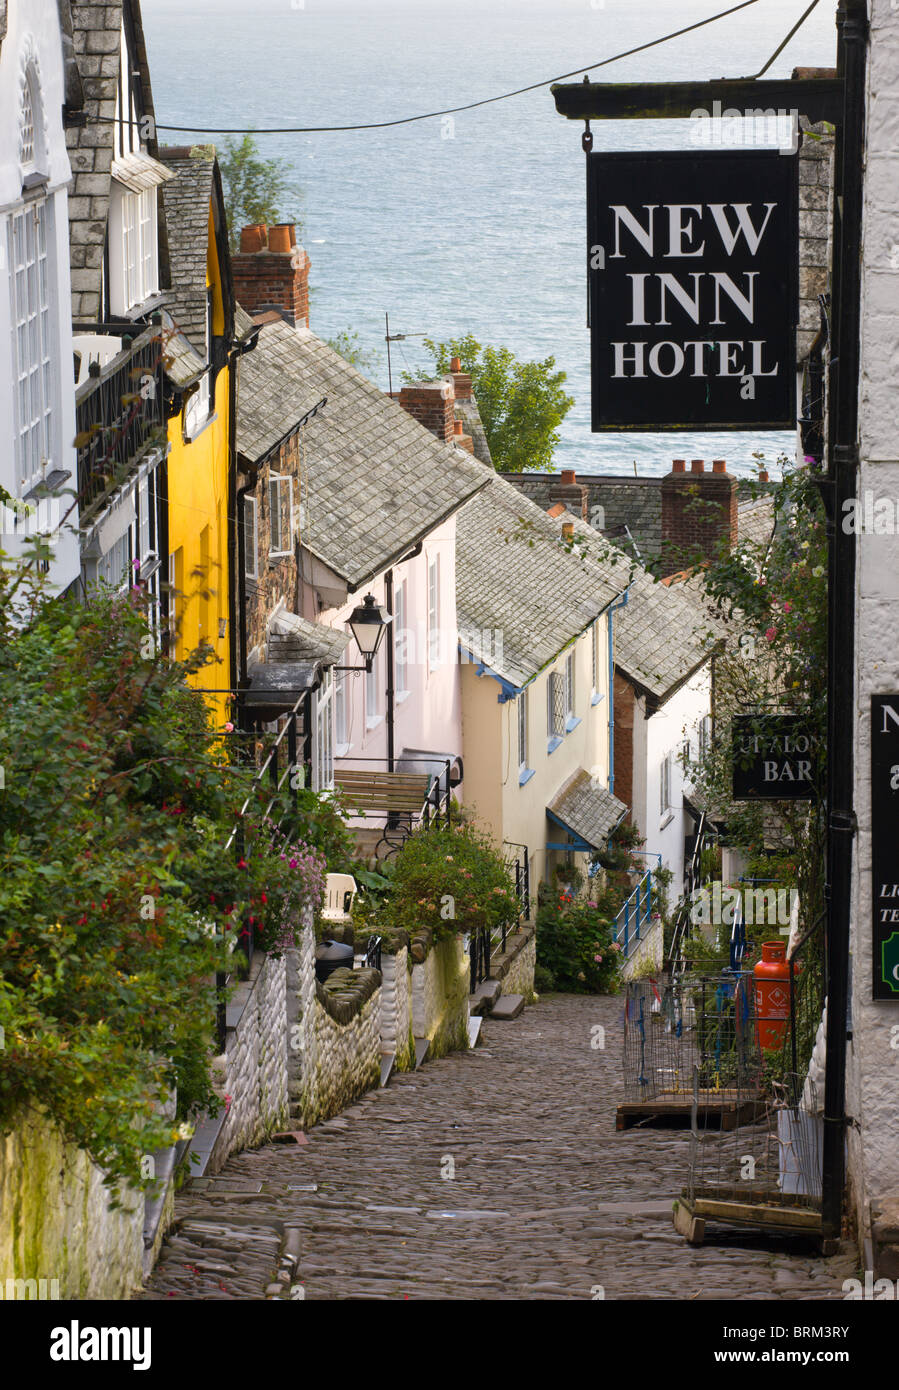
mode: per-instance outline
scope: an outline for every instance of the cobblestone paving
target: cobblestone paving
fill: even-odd
[[[840,1299],[842,1280],[855,1273],[855,1250],[849,1245],[825,1261],[811,1244],[718,1229],[704,1246],[692,1249],[672,1230],[670,1205],[686,1181],[689,1136],[681,1131],[639,1129],[616,1133],[613,1120],[620,1091],[620,999],[549,996],[511,1023],[485,1021],[478,1049],[430,1063],[367,1095],[339,1116],[309,1132],[306,1145],[273,1145],[233,1157],[211,1182],[190,1184],[177,1198],[177,1222],[143,1298],[261,1299],[274,1293],[283,1241],[299,1255],[296,1273],[287,1258],[280,1262],[281,1296],[311,1299],[592,1299],[602,1287],[606,1299]],[[591,1049],[591,1028],[598,1023],[606,1028],[607,1050]]]

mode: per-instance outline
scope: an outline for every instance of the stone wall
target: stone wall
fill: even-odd
[[[288,1117],[287,1019],[286,992],[287,975],[285,958],[256,954],[248,979],[238,987],[228,1007],[228,1030],[224,1053],[213,1062],[214,1086],[227,1108],[209,1163],[209,1172],[217,1171],[232,1152],[259,1144],[274,1131],[285,1127]]]
[[[664,930],[661,916],[654,918],[648,930],[642,933],[640,940],[622,967],[621,974],[623,979],[627,980],[642,976],[649,972],[654,972],[662,969],[664,950]]]
[[[0,1298],[7,1293],[7,1279],[39,1281],[36,1289],[19,1286],[16,1297],[75,1299],[128,1299],[142,1284],[144,1196],[127,1189],[118,1189],[123,1209],[113,1211],[102,1173],[84,1151],[66,1143],[57,1127],[38,1111],[26,1111],[12,1130],[0,1139]]]
[[[431,945],[423,960],[413,965],[411,995],[413,1031],[415,1038],[429,1039],[429,1058],[439,1057],[450,1051],[468,1048],[470,969],[469,959],[460,937],[452,936]]]
[[[535,1001],[534,976],[536,961],[536,924],[525,921],[513,934],[507,935],[506,952],[494,950],[491,956],[490,978],[501,980],[503,995],[521,994],[529,1004]]]
[[[408,948],[404,944],[393,954],[382,953],[381,1030],[381,1054],[394,1056],[396,1070],[403,1071],[413,1069],[415,1058],[411,997],[412,981]]]

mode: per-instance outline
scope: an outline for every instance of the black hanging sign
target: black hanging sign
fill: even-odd
[[[597,153],[588,154],[588,276],[591,335],[592,430],[787,429],[796,425],[796,326],[798,310],[798,155],[768,151]]]
[[[873,999],[899,1001],[899,693],[871,696],[872,907],[873,917]]]
[[[732,792],[734,800],[786,800],[809,799],[814,795],[816,780],[816,764],[813,741],[798,715],[753,715],[735,716],[732,722]]]

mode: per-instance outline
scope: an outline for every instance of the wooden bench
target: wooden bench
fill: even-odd
[[[405,816],[420,816],[434,779],[428,774],[342,769],[335,775],[335,785],[346,798],[348,809],[355,810],[363,815],[392,813]]]

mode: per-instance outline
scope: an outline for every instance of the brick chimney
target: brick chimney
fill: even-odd
[[[438,438],[447,443],[460,442],[454,439],[455,431],[454,411],[455,401],[453,383],[448,379],[434,381],[420,381],[403,387],[398,395],[399,404],[421,424]]]
[[[262,224],[241,229],[241,251],[232,257],[232,268],[236,300],[251,317],[275,310],[293,327],[309,327],[309,291],[308,286],[310,262],[303,248],[296,244],[296,229],[294,224],[281,224],[270,227]]]
[[[575,470],[563,470],[551,483],[548,496],[551,504],[562,504],[569,511],[585,520],[588,515],[588,492],[585,486],[577,482]]]
[[[671,473],[662,479],[662,554],[669,574],[716,557],[722,539],[731,547],[737,539],[737,480],[727,473],[725,460],[714,460],[711,472],[706,471],[704,460],[692,460],[689,473],[684,460],[674,460]]]
[[[472,399],[472,380],[470,374],[462,372],[460,358],[454,357],[451,361],[449,374],[453,381],[455,398],[458,401],[467,401]]]

